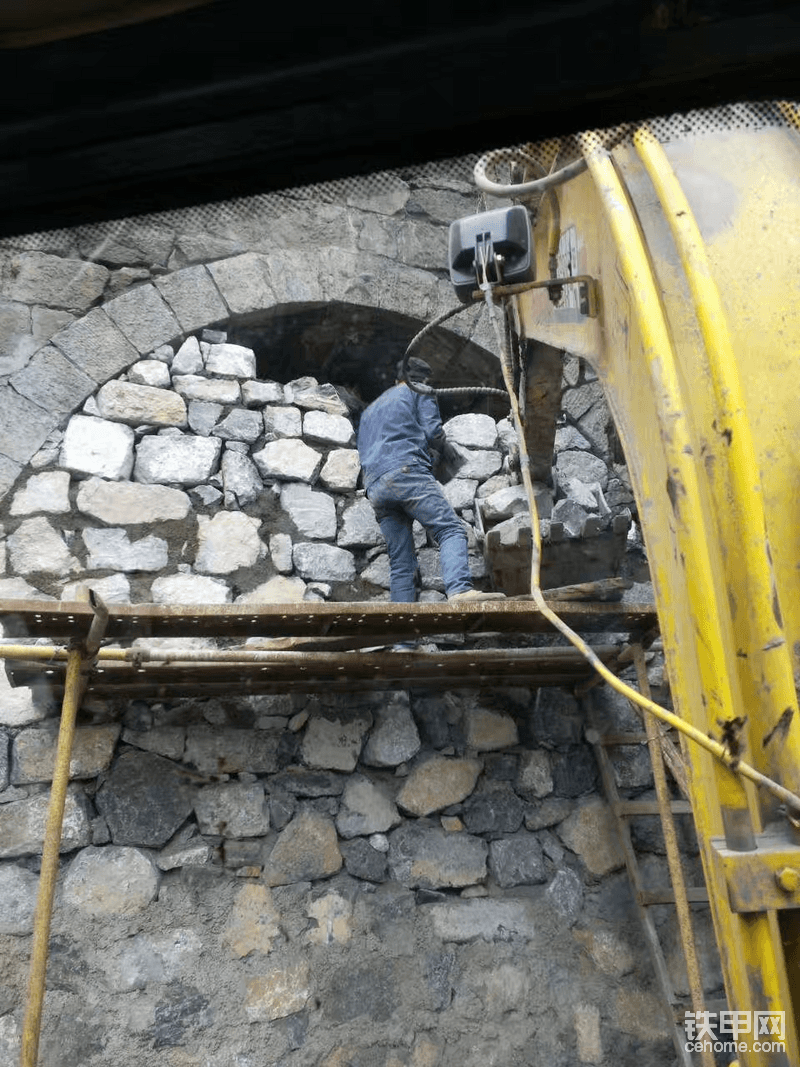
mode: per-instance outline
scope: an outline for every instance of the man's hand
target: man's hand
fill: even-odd
[[[437,480],[444,483],[455,477],[466,460],[446,438],[441,448],[437,453],[434,465],[434,475]]]

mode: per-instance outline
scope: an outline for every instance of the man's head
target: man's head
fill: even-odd
[[[396,379],[398,382],[403,381],[410,381],[417,384],[425,384],[431,376],[432,372],[430,365],[422,359],[417,357],[412,356],[408,358],[405,374],[403,374],[403,359],[397,364],[396,373]]]

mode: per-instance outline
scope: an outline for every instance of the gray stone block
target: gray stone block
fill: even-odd
[[[482,899],[463,899],[432,904],[428,911],[436,934],[441,939],[448,942],[464,943],[480,938],[486,942],[504,941],[513,936],[533,941],[538,935],[538,927],[535,921],[535,907],[532,902],[486,898]]]
[[[467,833],[447,833],[439,828],[419,826],[408,822],[390,833],[389,865],[394,878],[408,888],[458,888],[482,882],[486,876],[487,843]]]
[[[106,915],[132,915],[144,910],[156,897],[160,880],[160,875],[151,858],[137,848],[110,846],[85,848],[73,861],[64,880],[63,899],[66,906],[76,908],[93,916]]]
[[[395,767],[413,758],[419,750],[421,744],[416,725],[410,711],[407,694],[402,692],[394,695],[387,705],[377,707],[374,712],[376,721],[361,755],[362,762],[367,765],[381,767]]]
[[[337,517],[333,498],[326,493],[314,490],[305,484],[290,482],[281,487],[281,505],[296,529],[301,539],[331,539],[336,536],[337,526]]]
[[[3,294],[14,300],[29,304],[40,304],[79,311],[87,310],[103,292],[110,273],[105,267],[98,264],[31,251],[12,256],[10,267],[10,279],[3,284]]]
[[[509,888],[516,885],[538,884],[546,881],[547,877],[542,849],[535,835],[523,831],[512,836],[492,841],[489,846],[489,870],[500,888]]]
[[[210,274],[204,266],[197,265],[156,278],[156,284],[162,296],[173,312],[184,333],[190,333],[210,323],[221,321],[228,318],[229,313]]]
[[[5,730],[0,729],[0,791],[5,790],[9,783],[9,770],[10,764],[9,755],[10,737],[9,733]]]
[[[584,894],[582,881],[575,872],[568,868],[559,870],[547,888],[546,897],[557,912],[572,923],[578,916],[582,908]]]
[[[10,381],[16,391],[47,411],[63,413],[70,412],[77,408],[96,387],[95,381],[68,360],[53,346],[48,346],[35,354],[27,365],[12,376]]]
[[[0,805],[0,859],[41,854],[43,845],[50,795],[49,791]],[[91,830],[86,808],[86,796],[79,787],[69,786],[65,803],[60,852],[64,853],[88,845],[91,840]]]
[[[293,560],[295,568],[300,576],[306,580],[328,582],[351,582],[356,573],[354,554],[345,549],[330,545],[308,542],[295,543],[293,551]]]
[[[0,455],[0,499],[4,496],[14,484],[22,471],[22,465],[3,455]]]
[[[243,507],[256,501],[264,489],[263,483],[253,462],[245,455],[227,449],[222,457],[221,468],[224,490],[234,496],[239,507]]]
[[[384,540],[373,507],[366,498],[361,497],[346,505],[342,513],[337,538],[337,545],[347,548],[380,545]]]
[[[373,722],[369,711],[343,711],[328,710],[311,715],[302,744],[302,759],[309,767],[349,772],[354,770],[362,748],[365,735]]]
[[[203,726],[194,726],[188,730],[184,760],[203,774],[239,773],[274,774],[278,769],[278,757],[279,735],[242,729],[221,729]]]
[[[328,877],[342,868],[342,858],[334,825],[330,817],[314,812],[301,812],[283,830],[271,852],[263,873],[264,881],[267,886],[279,886]]]
[[[58,722],[49,723],[23,730],[15,738],[12,753],[11,782],[16,785],[34,782],[52,781],[58,737]],[[86,779],[95,777],[107,769],[111,763],[115,745],[120,733],[120,725],[115,722],[95,725],[80,725],[75,730],[69,768],[70,779]]]
[[[23,935],[32,933],[39,878],[32,872],[12,864],[0,866],[0,934]]]
[[[8,385],[0,385],[0,409],[3,413],[3,417],[0,421],[0,453],[7,461],[3,469],[4,481],[8,480],[14,469],[16,464],[25,464],[44,442],[59,420],[58,415],[50,412],[18,393]]]
[[[139,358],[139,352],[109,317],[103,308],[93,308],[88,314],[52,336],[51,342],[77,366],[97,382],[102,383],[123,370]]]
[[[183,331],[179,323],[159,292],[153,285],[148,283],[136,287],[121,294],[105,304],[103,308],[131,343],[143,354],[151,351],[159,345],[170,342],[181,335]]]
[[[179,1047],[186,1044],[186,1031],[194,1032],[210,1026],[213,1020],[213,1014],[208,999],[193,987],[177,982],[168,987],[154,1008],[154,1024],[148,1033],[154,1049]]]
[[[207,268],[232,314],[245,314],[271,307],[277,302],[270,278],[269,263],[268,257],[255,253],[244,254],[209,264]]]
[[[373,1024],[387,1021],[394,1013],[398,1000],[398,990],[394,979],[391,961],[377,960],[373,963],[354,968],[349,965],[339,969],[328,976],[320,996],[325,1017],[335,1023],[341,1023],[365,1017]]]
[[[143,847],[160,848],[169,840],[193,810],[195,790],[180,767],[159,755],[138,751],[128,751],[120,756],[96,796],[97,808],[106,819],[115,845],[138,845]]]
[[[185,401],[172,390],[114,380],[103,385],[96,395],[96,400],[101,417],[135,426],[182,427],[187,425],[187,414]]]
[[[282,790],[296,796],[305,797],[338,796],[343,792],[347,779],[346,775],[324,770],[313,770],[296,766],[291,766],[271,777],[269,784],[270,791],[276,790]]]
[[[229,440],[246,442],[251,444],[255,442],[263,432],[263,421],[260,412],[242,408],[234,408],[224,419],[217,423],[213,430],[213,434],[225,440]]]
[[[485,834],[513,833],[519,829],[522,824],[525,808],[523,801],[504,783],[496,783],[491,790],[475,794],[465,802],[462,816],[465,826],[470,832]]]
[[[387,858],[386,854],[376,849],[363,837],[357,837],[351,840],[343,841],[340,847],[344,860],[346,872],[356,878],[376,883],[385,881],[387,874]]]
[[[269,832],[269,810],[264,797],[264,787],[259,783],[227,782],[206,786],[198,792],[195,802],[195,811],[201,833],[237,838],[259,837]]]
[[[393,801],[386,790],[376,783],[361,775],[355,775],[349,779],[343,794],[340,808],[336,818],[336,827],[340,836],[347,839],[357,836],[367,836],[374,833],[385,832],[398,824],[401,818]]]
[[[594,756],[588,746],[580,746],[567,751],[554,753],[552,759],[554,791],[557,795],[569,798],[576,798],[594,790],[597,783],[598,773]]]

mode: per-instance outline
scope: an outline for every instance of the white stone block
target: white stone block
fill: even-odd
[[[354,449],[333,449],[329,453],[320,473],[319,480],[326,488],[336,491],[346,491],[355,489],[357,484],[361,468],[358,452]]]
[[[211,379],[196,375],[174,375],[173,380],[173,387],[176,392],[190,400],[198,400],[224,404],[239,404],[241,397],[241,390],[238,382],[234,380]]]
[[[93,477],[81,482],[77,495],[76,504],[79,510],[109,524],[122,525],[160,522],[185,519],[190,512],[191,503],[186,493],[166,486],[134,483],[112,482]]]
[[[303,601],[306,589],[306,584],[301,578],[278,575],[261,584],[251,591],[234,599],[236,604],[248,605],[283,603],[298,603]]]
[[[373,546],[380,544],[383,539],[381,531],[372,506],[366,498],[359,498],[345,507],[342,516],[341,525],[337,539],[337,544],[342,547]]]
[[[331,414],[323,411],[313,410],[306,412],[303,421],[303,433],[306,438],[348,447],[355,442],[355,433],[350,419],[340,415]]]
[[[263,411],[264,429],[268,436],[287,437],[300,437],[302,433],[302,416],[299,407],[280,405],[277,406],[269,405],[264,407]]]
[[[128,381],[133,384],[138,384],[156,388],[169,389],[171,382],[169,368],[165,362],[155,358],[138,361],[128,370]]]
[[[266,547],[257,534],[262,521],[239,512],[221,512],[212,517],[198,515],[199,535],[199,544],[195,567],[198,572],[208,574],[228,574],[242,567],[251,567],[266,554]]]
[[[31,476],[24,487],[15,494],[12,500],[10,515],[24,515],[39,511],[56,514],[70,511],[69,492],[70,477],[66,471],[53,471]]]
[[[149,856],[139,849],[114,845],[101,848],[90,847],[83,850],[73,861],[64,880],[63,901],[66,906],[73,907],[90,915],[132,915],[143,911],[157,896],[160,874]]]
[[[168,561],[168,545],[164,539],[151,535],[131,543],[127,530],[119,529],[92,529],[88,528],[83,531],[83,539],[89,553],[86,566],[88,570],[109,569],[128,571],[157,571],[164,568]]]
[[[218,438],[185,436],[149,436],[143,438],[137,447],[134,477],[137,482],[163,484],[174,483],[180,485],[192,486],[206,481],[217,469],[222,443]]]
[[[254,453],[252,457],[262,477],[266,479],[273,478],[309,482],[313,481],[323,462],[322,455],[298,439],[283,439],[269,442],[258,452]]]
[[[192,336],[187,338],[178,350],[173,359],[171,368],[173,375],[198,375],[204,368],[203,357],[197,337]]]
[[[222,344],[211,344],[205,362],[207,372],[220,377],[251,379],[255,377],[256,371],[256,359],[253,350],[238,345],[226,343]]]
[[[133,466],[134,432],[129,426],[85,415],[75,415],[68,421],[60,456],[60,466],[76,473],[93,474],[113,480],[129,478]]]
[[[284,485],[281,489],[281,505],[302,538],[321,539],[331,539],[336,536],[337,520],[335,505],[331,497],[325,493],[313,490],[305,484],[293,482]]]
[[[231,590],[226,582],[206,576],[191,574],[175,574],[154,579],[151,588],[152,603],[172,605],[199,604],[221,604],[230,603],[232,598]]]
[[[96,592],[105,603],[130,603],[130,582],[124,574],[114,574],[101,579],[84,578],[78,581],[68,583],[63,587],[60,598],[62,602],[74,601],[79,599],[79,593],[84,587]]]
[[[241,383],[242,400],[246,407],[260,407],[266,404],[282,404],[284,400],[284,389],[281,383],[255,380],[248,380]]]
[[[16,573],[24,575],[40,572],[64,576],[80,569],[79,562],[69,551],[60,533],[56,531],[44,517],[37,517],[23,521],[16,531],[6,539],[11,567]]]
[[[465,413],[452,418],[444,424],[444,431],[449,441],[470,448],[493,449],[497,443],[498,433],[498,426],[490,415],[475,413]]]
[[[270,536],[269,541],[269,549],[273,564],[276,570],[281,574],[287,574],[291,572],[292,568],[292,541],[290,535],[283,533],[277,533]]]

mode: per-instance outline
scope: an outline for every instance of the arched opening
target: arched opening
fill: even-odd
[[[258,378],[286,381],[308,375],[347,389],[363,404],[368,404],[395,381],[395,368],[411,340],[425,324],[421,319],[391,311],[335,301],[325,304],[298,304],[277,306],[245,316],[233,316],[227,326],[227,340],[252,349],[256,354]],[[444,388],[483,385],[502,389],[502,377],[497,357],[471,340],[443,327],[429,333],[415,352],[430,363],[434,373],[434,385]],[[498,419],[508,414],[508,406],[500,397],[446,396],[439,401],[444,419],[469,411],[487,413]]]

